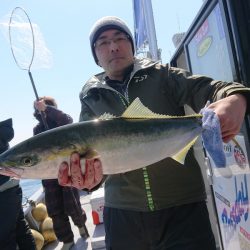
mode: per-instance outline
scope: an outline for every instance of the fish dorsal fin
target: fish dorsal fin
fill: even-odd
[[[155,113],[148,108],[142,103],[138,97],[137,97],[128,107],[121,116],[121,118],[133,119],[155,119],[170,118],[174,118],[179,119],[177,118],[198,117],[202,117],[202,115],[200,114],[195,114],[183,116],[174,116],[166,115]],[[98,119],[99,120],[105,120],[117,118],[118,117],[114,115],[109,113],[105,113],[101,115]]]
[[[165,115],[158,114],[153,112],[145,106],[143,104],[140,100],[139,98],[136,98],[124,112],[121,117],[124,118],[168,118],[171,116]]]
[[[108,113],[105,112],[105,113],[101,115],[98,119],[99,120],[105,120],[112,119],[116,118],[116,116],[112,114]]]
[[[158,119],[167,118],[175,118],[194,117],[201,117],[201,115],[200,114],[196,114],[185,116],[172,116],[155,113],[145,106],[143,104],[138,97],[137,97],[124,112],[121,116],[123,118],[129,118],[148,119],[155,119],[160,118]]]

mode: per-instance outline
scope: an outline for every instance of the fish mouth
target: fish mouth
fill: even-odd
[[[21,176],[24,171],[22,168],[5,167],[1,167],[0,165],[0,174],[5,175],[11,177],[21,178]]]

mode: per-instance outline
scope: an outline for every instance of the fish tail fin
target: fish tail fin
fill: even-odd
[[[187,154],[190,149],[195,143],[198,137],[199,136],[197,136],[180,151],[173,156],[171,158],[183,165],[184,165],[185,159]]]

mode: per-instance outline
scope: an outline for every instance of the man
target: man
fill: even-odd
[[[23,250],[36,250],[35,242],[30,229],[24,217],[24,213],[22,207],[22,190],[19,184],[19,180],[11,178],[7,176],[0,175],[0,250],[16,250],[18,245],[18,249]],[[7,150],[9,147],[9,141],[11,141],[14,136],[14,131],[12,125],[12,120],[11,118],[0,122],[0,154]]]
[[[209,107],[217,114],[221,127],[223,141],[228,142],[239,132],[247,107],[247,99],[250,95],[250,89],[236,82],[228,83],[217,81],[205,76],[192,76],[189,72],[145,59],[134,59],[134,44],[131,32],[125,23],[120,18],[109,16],[98,20],[94,25],[90,33],[90,44],[95,62],[104,69],[104,72],[93,76],[84,86],[80,94],[81,106],[80,121],[97,118],[105,112],[119,116],[135,98],[139,97],[143,104],[156,113],[171,115],[184,115],[184,105],[188,104],[198,113],[210,99]],[[216,249],[214,237],[211,228],[206,205],[206,193],[200,169],[191,149],[186,158],[184,167],[170,158],[161,161],[141,169],[121,174],[107,176],[105,183],[105,197],[104,220],[106,235],[106,249],[121,250],[125,249],[136,250],[158,249],[185,250]],[[91,188],[97,184],[95,180],[100,180],[100,161],[89,163],[92,175],[88,176],[81,174],[79,154],[75,153],[71,156],[70,166],[73,173],[72,178],[66,177],[69,166],[65,163],[61,164],[61,170],[58,181],[63,185],[73,185],[79,188]],[[74,182],[77,175],[78,183]],[[81,178],[81,185],[78,184]]]

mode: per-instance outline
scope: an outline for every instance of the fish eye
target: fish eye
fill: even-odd
[[[32,159],[29,157],[25,157],[21,159],[21,161],[22,165],[29,166],[32,164]]]

